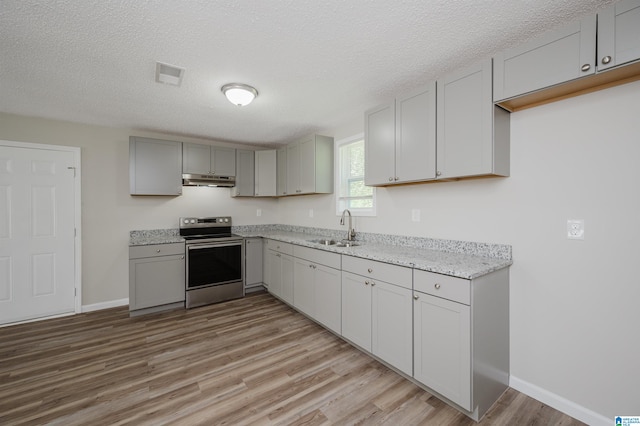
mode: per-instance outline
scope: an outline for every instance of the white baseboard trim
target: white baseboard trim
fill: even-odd
[[[82,306],[82,313],[117,307],[127,305],[130,303],[128,298],[123,299],[113,300],[112,301],[96,303],[95,304],[85,305]]]
[[[537,400],[591,426],[609,426],[615,423],[613,418],[608,418],[585,407],[579,405],[556,394],[513,376],[510,376],[509,384],[512,388]]]

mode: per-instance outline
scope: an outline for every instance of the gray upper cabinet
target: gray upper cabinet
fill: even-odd
[[[555,31],[549,32],[522,45],[504,51],[494,56],[494,101],[499,101],[558,84],[595,73],[596,16],[592,15]]]
[[[287,190],[287,147],[284,147],[277,150],[276,157],[277,168],[276,185],[276,192],[277,196],[284,196],[288,195]]]
[[[452,73],[437,81],[438,98],[437,107],[437,174],[439,179],[489,175],[509,176],[509,162],[510,114],[492,103],[492,75],[491,58],[478,64]]]
[[[426,86],[396,98],[394,102],[373,109],[365,113],[365,138],[366,159],[365,181],[367,185],[375,186],[422,181],[434,179],[436,171],[436,83],[432,82]]]
[[[181,195],[182,191],[182,143],[180,142],[137,137],[132,136],[129,141],[130,149],[129,153],[130,165],[130,194],[135,195]]]
[[[183,161],[182,165],[183,173],[190,174],[213,174],[221,176],[236,176],[236,150],[232,148],[225,148],[199,144],[187,143],[183,143]]]
[[[276,196],[276,189],[277,155],[276,150],[265,150],[263,151],[255,151],[255,183],[254,188],[256,197]]]
[[[640,0],[623,0],[598,13],[597,64],[598,70],[604,70],[640,59]]]
[[[286,153],[286,195],[296,195],[316,193],[333,193],[333,138],[320,135],[313,135],[298,142],[293,143],[287,146]]]
[[[254,190],[255,176],[255,162],[254,151],[248,150],[242,150],[238,149],[236,152],[236,183],[235,187],[231,188],[231,196],[234,197],[253,197],[255,194]]]

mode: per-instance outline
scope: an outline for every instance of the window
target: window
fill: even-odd
[[[360,135],[337,142],[337,158],[336,201],[337,213],[341,214],[344,209],[349,209],[353,216],[375,216],[375,192],[373,187],[365,186],[364,181],[365,157],[364,142],[364,138],[361,133]]]

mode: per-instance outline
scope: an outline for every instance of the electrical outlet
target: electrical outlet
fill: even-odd
[[[411,218],[413,222],[420,222],[420,214],[422,212],[418,209],[412,209],[411,212]]]
[[[309,209],[309,218],[313,218],[314,216],[314,211],[313,209]]]
[[[256,211],[256,215],[257,217],[261,217],[262,215],[262,209],[259,209],[259,207]]]
[[[584,240],[584,235],[585,231],[584,220],[567,220],[567,239],[573,239]]]

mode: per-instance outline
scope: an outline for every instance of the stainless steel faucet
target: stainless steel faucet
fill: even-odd
[[[356,233],[352,226],[352,217],[351,212],[347,209],[345,209],[342,214],[340,222],[340,225],[345,225],[344,221],[345,215],[347,212],[349,216],[348,221],[348,230],[347,241],[354,241]]]

